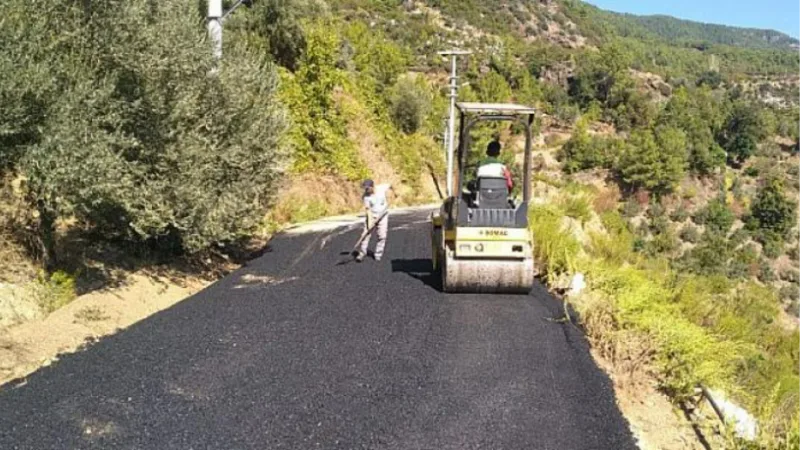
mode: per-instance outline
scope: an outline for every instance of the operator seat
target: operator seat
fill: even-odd
[[[503,177],[482,177],[477,180],[476,204],[478,209],[507,209],[511,207],[508,200],[509,192],[506,179]]]

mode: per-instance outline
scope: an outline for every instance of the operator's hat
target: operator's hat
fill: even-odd
[[[367,188],[374,187],[374,181],[371,179],[367,179],[362,182],[362,188],[366,189]]]

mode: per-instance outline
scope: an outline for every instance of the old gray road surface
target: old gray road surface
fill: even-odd
[[[30,376],[25,384],[11,383],[0,389],[0,448],[5,449],[408,449],[635,449],[628,427],[617,408],[609,379],[593,364],[584,337],[573,327],[545,320],[560,315],[560,305],[539,285],[530,296],[445,295],[437,291],[431,273],[424,211],[391,218],[388,248],[384,261],[339,264],[358,236],[359,230],[276,237],[264,256],[189,299]]]

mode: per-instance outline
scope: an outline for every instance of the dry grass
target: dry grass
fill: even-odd
[[[593,203],[593,207],[596,213],[600,215],[607,212],[617,210],[617,209],[621,200],[621,194],[618,186],[613,185],[610,187],[602,189],[594,196]]]
[[[101,308],[94,306],[86,306],[74,314],[75,319],[82,322],[95,322],[107,320],[111,317]]]
[[[581,316],[582,324],[590,343],[595,351],[610,363],[613,368],[615,382],[624,388],[634,388],[651,383],[655,373],[653,364],[657,348],[653,337],[640,331],[621,328],[613,304],[609,299],[590,292],[573,301]]]
[[[29,249],[34,247],[35,243],[29,225],[33,219],[30,211],[24,204],[19,187],[22,180],[18,178],[5,177],[0,179],[0,262],[0,282],[22,283],[31,279],[36,276],[36,268],[31,256]]]
[[[288,188],[281,192],[275,206],[270,213],[270,220],[280,224],[302,222],[312,220],[327,215],[339,214],[356,211],[360,208],[360,190],[357,183],[349,182],[335,176],[313,175],[293,176],[288,182]]]
[[[650,201],[650,194],[644,190],[640,190],[635,193],[633,197],[640,207],[645,208],[649,205]]]

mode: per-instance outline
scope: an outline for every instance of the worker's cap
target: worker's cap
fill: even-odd
[[[363,189],[374,187],[374,181],[370,179],[367,179],[362,182],[362,188],[365,188]]]

